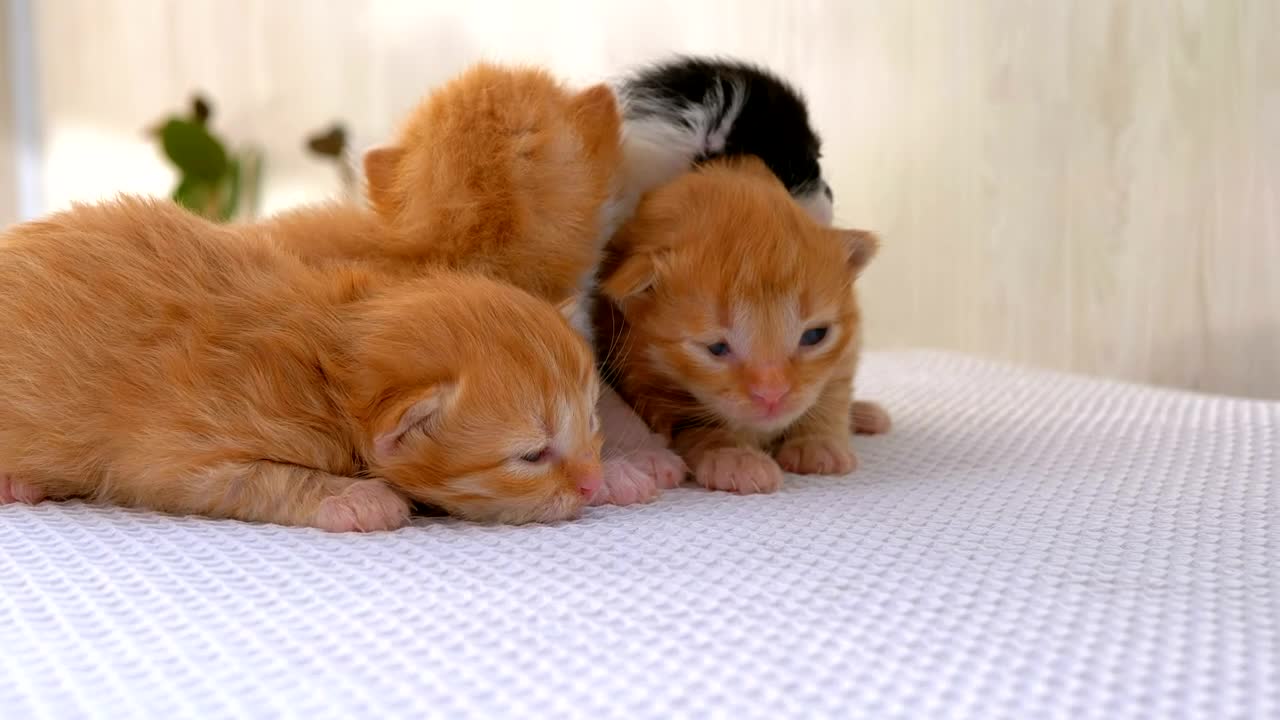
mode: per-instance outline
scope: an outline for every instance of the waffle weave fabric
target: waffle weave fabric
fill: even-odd
[[[742,718],[1280,718],[1280,404],[1182,393],[1015,368],[955,355],[918,352],[870,354],[864,362],[860,395],[885,402],[896,422],[891,435],[854,440],[863,464],[849,477],[790,477],[778,495],[742,497],[685,487],[647,506],[591,509],[582,520],[550,526],[492,527],[427,517],[395,533],[358,535],[173,517],[72,503],[0,507],[0,718],[705,717]]]

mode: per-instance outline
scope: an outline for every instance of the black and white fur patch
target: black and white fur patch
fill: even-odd
[[[614,85],[622,112],[626,183],[636,196],[670,180],[697,163],[721,156],[756,155],[777,175],[800,204],[819,222],[831,224],[833,195],[820,169],[821,140],[809,123],[807,106],[798,90],[778,76],[761,67],[744,62],[714,58],[681,56],[641,69],[618,80]]]

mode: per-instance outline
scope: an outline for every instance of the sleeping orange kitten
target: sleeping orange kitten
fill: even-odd
[[[590,338],[589,300],[605,240],[614,230],[624,209],[613,199],[621,160],[619,116],[613,92],[603,84],[572,92],[542,69],[504,67],[481,63],[438,89],[413,111],[393,144],[370,151],[365,158],[366,189],[383,229],[377,233],[349,229],[371,221],[359,210],[338,207],[306,209],[279,217],[274,226],[299,254],[313,261],[329,258],[356,258],[408,277],[439,265],[482,272],[557,303],[575,295],[585,299],[574,326]],[[661,489],[679,484],[686,472],[683,462],[607,387],[599,407],[605,441],[605,483],[593,502],[624,504],[652,499]]]
[[[595,426],[596,374],[590,350],[551,304],[494,280],[448,271],[426,273],[416,282],[393,281],[360,266],[308,266],[252,225],[226,229],[198,218],[170,203],[126,198],[111,203],[80,207],[0,233],[0,503],[73,497],[179,513],[317,527],[333,531],[392,529],[406,524],[412,499],[467,518],[503,522],[550,521],[575,516],[601,483],[599,435]]]
[[[851,414],[851,393],[860,345],[860,316],[852,286],[877,249],[872,234],[821,226],[792,200],[783,184],[756,158],[712,162],[649,193],[610,244],[610,256],[602,270],[601,293],[609,302],[597,305],[598,347],[619,390],[656,432],[669,434],[699,483],[711,489],[768,493],[780,487],[782,472],[840,474],[853,470],[857,461],[849,443],[850,417],[858,414],[887,427],[888,415],[871,403],[854,403],[857,412]]]

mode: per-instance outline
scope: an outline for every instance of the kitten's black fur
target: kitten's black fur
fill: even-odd
[[[794,197],[821,222],[830,223],[832,194],[820,171],[821,140],[810,124],[807,107],[799,90],[761,66],[739,61],[704,57],[680,56],[639,70],[619,80],[615,85],[624,121],[624,146],[627,158],[629,181],[645,190],[670,179],[697,163],[716,157],[750,154],[760,157],[784,183]]]

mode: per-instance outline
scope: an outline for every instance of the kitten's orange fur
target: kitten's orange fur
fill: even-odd
[[[372,218],[351,214],[347,208],[331,207],[316,215],[313,207],[280,216],[281,223],[303,224],[320,232],[290,233],[287,241],[307,258],[359,258],[406,277],[440,265],[479,271],[556,302],[586,289],[598,263],[609,217],[609,202],[621,159],[619,118],[612,90],[601,84],[573,93],[541,68],[510,68],[480,63],[431,93],[409,116],[393,143],[370,151],[365,158],[367,189],[372,206],[381,223],[381,233],[325,231],[325,224],[333,220],[373,227]]]
[[[571,518],[600,483],[599,440],[594,424],[595,374],[590,351],[552,306],[515,288],[478,276],[438,270],[406,283],[359,266],[309,266],[278,246],[264,227],[218,227],[165,202],[125,198],[113,203],[82,207],[0,233],[0,502],[76,497],[168,511],[345,530],[394,528],[407,522],[410,499],[471,519],[517,522]],[[520,456],[550,450],[530,462]]]
[[[585,288],[599,260],[603,226],[621,157],[620,120],[612,90],[601,84],[573,93],[545,71],[537,68],[508,68],[480,63],[440,88],[412,112],[394,144],[371,152],[366,158],[369,199],[400,241],[384,249],[385,258],[428,259],[458,267],[475,268],[556,302]]]
[[[612,240],[600,287],[608,302],[597,306],[598,347],[615,379],[621,393],[656,431],[670,434],[700,483],[713,489],[768,493],[780,486],[782,471],[841,474],[854,468],[856,459],[850,447],[851,391],[860,345],[860,314],[853,288],[856,276],[874,254],[877,240],[867,232],[831,229],[815,222],[793,201],[777,178],[756,158],[711,163],[651,192],[642,200],[636,214]],[[820,339],[810,346],[801,345],[807,329]],[[879,408],[863,403],[858,410],[869,414]]]
[[[351,208],[306,209],[277,218],[277,233],[307,259],[356,258],[404,277],[439,265],[482,272],[555,302],[578,294],[584,309],[574,324],[587,336],[590,329],[588,305],[604,243],[627,208],[615,198],[621,161],[620,120],[613,92],[603,84],[572,92],[543,69],[512,68],[480,63],[430,94],[410,115],[392,144],[369,151],[365,159],[367,190],[377,218]],[[686,473],[682,462],[607,388],[600,403],[606,450],[606,483],[596,502],[625,503],[652,499],[660,488],[676,485]]]

